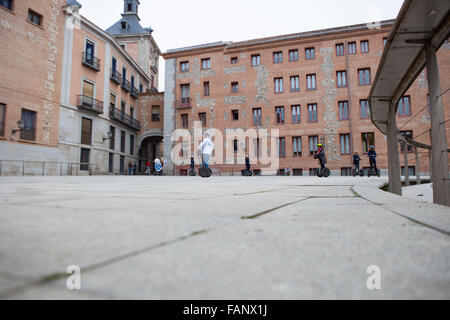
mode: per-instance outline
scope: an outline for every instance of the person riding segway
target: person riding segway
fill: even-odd
[[[370,146],[370,148],[368,154],[370,164],[370,168],[368,171],[368,177],[372,176],[373,175],[378,175],[376,176],[380,177],[380,170],[377,168],[376,161],[377,154],[374,146]]]
[[[318,148],[316,152],[314,154],[314,158],[319,160],[320,168],[317,172],[317,176],[320,177],[329,177],[330,175],[330,170],[324,165],[328,162],[327,161],[324,148],[322,144],[319,143],[317,146]]]
[[[360,163],[361,159],[358,153],[359,152],[354,152],[353,159],[353,163],[354,167],[352,171],[352,176],[354,177],[358,175],[360,175],[362,178],[364,174],[362,170],[360,170]]]
[[[246,155],[245,159],[245,163],[246,169],[242,171],[242,174],[245,176],[249,176],[249,177],[253,175],[252,171],[250,169],[250,160],[248,155]]]
[[[211,176],[212,175],[212,171],[209,167],[209,160],[211,156],[214,146],[211,140],[211,135],[207,132],[204,139],[197,149],[201,154],[202,164],[199,170],[199,175],[202,177],[207,178]]]

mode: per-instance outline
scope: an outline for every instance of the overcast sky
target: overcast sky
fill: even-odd
[[[219,41],[237,41],[348,25],[378,20],[395,19],[404,0],[227,0],[223,1],[215,0],[140,0],[139,16],[143,27],[151,26],[154,30],[153,35],[162,52],[171,49],[187,46]],[[102,28],[106,29],[121,18],[120,14],[123,12],[123,0],[78,0],[82,5],[81,14]],[[164,91],[164,62],[161,58],[160,67],[160,77],[159,90]]]

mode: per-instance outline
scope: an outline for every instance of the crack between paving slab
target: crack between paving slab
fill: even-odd
[[[234,193],[233,196],[244,196],[258,194],[272,192],[277,191],[288,190],[286,189],[296,188],[293,186],[289,187],[287,187],[283,188],[275,189],[260,191],[248,193]]]
[[[261,216],[272,212],[277,210],[294,204],[311,199],[311,197],[306,197],[306,198],[298,200],[293,202],[287,203],[277,207],[262,211],[262,212],[253,215],[247,216],[242,216],[241,219],[254,219]]]
[[[450,232],[433,226],[415,219],[407,216],[401,213],[389,208],[382,204],[377,203],[366,198],[360,195],[352,188],[352,190],[354,193],[359,195],[360,197],[368,202],[372,203],[372,204],[380,207],[396,215],[406,219],[422,226],[444,234],[448,236],[450,236]]]

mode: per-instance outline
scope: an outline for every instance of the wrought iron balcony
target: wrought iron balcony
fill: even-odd
[[[122,83],[121,79],[122,81],[122,75],[117,71],[113,69],[111,69],[110,79],[114,82],[120,85]]]
[[[121,87],[126,91],[129,92],[131,91],[131,84],[128,80],[124,79],[122,79]]]
[[[191,104],[191,99],[189,98],[182,98],[177,104],[177,109],[188,109],[192,107]]]
[[[138,99],[139,95],[139,92],[137,88],[133,87],[131,87],[131,94],[134,98]]]
[[[110,111],[110,116],[112,120],[115,120],[137,131],[139,131],[141,126],[140,127],[140,122],[118,109],[111,106]]]
[[[97,71],[100,71],[100,60],[94,56],[95,55],[89,53],[83,52],[83,55],[82,64],[87,66]]]
[[[103,101],[97,100],[91,97],[83,95],[79,95],[78,98],[78,107],[81,108],[100,114],[103,114],[103,105],[104,105]]]

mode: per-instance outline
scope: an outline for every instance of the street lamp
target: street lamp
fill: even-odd
[[[17,120],[17,125],[18,129],[12,129],[12,135],[16,134],[15,133],[23,130],[25,126],[25,124],[23,120],[19,120],[18,122]]]
[[[111,139],[113,135],[111,134],[113,133],[109,132],[106,134],[106,137],[103,137],[103,142],[105,142],[107,140]]]

